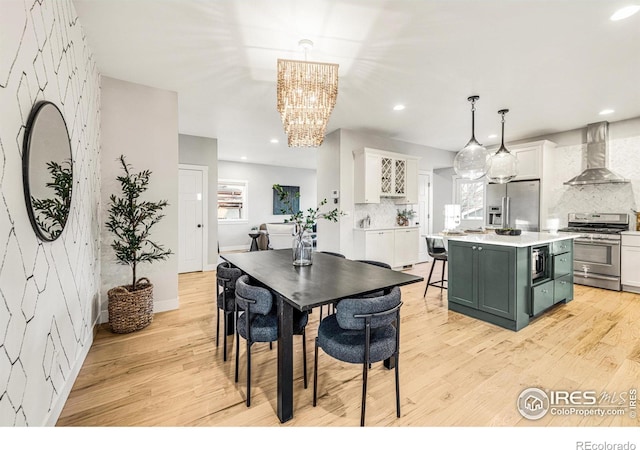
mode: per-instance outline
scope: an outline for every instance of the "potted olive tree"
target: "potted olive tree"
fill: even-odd
[[[148,188],[151,173],[148,169],[136,173],[132,171],[132,166],[126,162],[123,154],[119,158],[124,174],[117,177],[121,188],[121,195],[112,194],[109,201],[108,216],[105,226],[115,236],[111,246],[119,263],[131,267],[131,284],[115,287],[108,291],[108,304],[109,320],[113,333],[126,333],[145,328],[153,320],[153,284],[145,277],[137,278],[138,264],[166,259],[172,252],[151,239],[150,233],[153,226],[159,222],[164,216],[161,212],[169,203],[165,200],[154,202],[144,200],[140,197]]]

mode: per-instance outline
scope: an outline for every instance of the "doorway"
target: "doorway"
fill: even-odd
[[[202,271],[206,260],[206,252],[208,247],[207,234],[208,225],[207,216],[208,167],[203,166],[179,164],[179,222],[178,226],[179,238],[178,260],[179,268],[179,273]]]
[[[425,236],[430,233],[430,175],[428,172],[420,171],[418,175],[418,220],[420,228],[419,233],[420,233],[418,257],[418,262],[427,262],[429,258],[427,250],[426,240]]]

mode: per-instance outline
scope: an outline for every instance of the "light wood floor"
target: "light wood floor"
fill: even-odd
[[[515,408],[519,393],[530,386],[550,390],[592,390],[614,394],[640,386],[640,295],[575,286],[575,300],[550,311],[519,332],[509,331],[447,310],[446,292],[432,287],[423,299],[424,282],[402,288],[403,297],[400,365],[402,418],[395,418],[394,375],[377,363],[370,372],[366,422],[368,426],[638,426],[640,422],[627,413],[623,416],[583,417],[577,415],[555,416],[548,414],[537,422],[524,419]],[[112,334],[105,326],[100,329],[59,419],[58,426],[359,426],[361,391],[361,367],[341,363],[320,352],[318,407],[312,407],[313,346],[319,314],[312,313],[307,330],[308,390],[303,389],[300,337],[294,337],[295,418],[281,425],[276,417],[276,347],[271,351],[266,343],[253,346],[252,407],[245,407],[245,353],[241,344],[240,383],[234,383],[234,349],[229,343],[230,359],[223,363],[222,344],[215,346],[215,272],[182,274],[179,280],[180,309],[158,314],[146,329],[125,335]],[[408,272],[427,276],[430,264],[420,264]]]

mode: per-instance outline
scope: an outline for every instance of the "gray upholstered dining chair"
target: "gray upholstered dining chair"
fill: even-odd
[[[364,426],[365,419],[368,371],[371,364],[394,357],[395,368],[396,412],[400,418],[399,375],[399,355],[401,292],[399,287],[394,287],[389,294],[365,299],[359,298],[352,298],[344,299],[338,304],[336,313],[324,318],[318,328],[318,335],[315,340],[314,363],[314,380],[313,407],[317,405],[317,392],[318,348],[322,348],[325,353],[340,361],[356,364],[362,364],[363,370],[363,384],[361,408],[361,426]]]
[[[216,319],[217,323],[216,330],[216,347],[218,347],[220,330],[220,311],[223,311],[223,337],[224,341],[223,360],[227,361],[227,331],[230,327],[230,324],[236,322],[230,322],[230,316],[234,314],[235,310],[235,295],[236,281],[243,274],[241,270],[234,267],[228,262],[223,262],[218,265],[216,271],[216,300],[217,304],[216,313]]]
[[[251,391],[251,345],[257,342],[267,342],[271,343],[278,340],[278,321],[277,312],[273,300],[272,291],[260,286],[247,275],[243,275],[236,281],[236,311],[237,315],[236,328],[236,349],[235,372],[235,382],[238,383],[238,376],[240,336],[246,340],[247,367],[247,379],[246,406],[250,407]],[[308,313],[295,310],[293,317],[293,334],[302,335],[304,382],[304,388],[307,388],[306,337],[306,327],[308,320]],[[244,311],[239,313],[240,308]]]

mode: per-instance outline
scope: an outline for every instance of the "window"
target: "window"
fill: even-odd
[[[484,207],[485,185],[486,183],[484,178],[480,180],[470,180],[459,178],[455,178],[455,202],[461,206],[461,228],[478,228],[483,226],[484,222]]]
[[[247,199],[248,185],[248,181],[232,180],[221,180],[218,181],[217,198],[217,203],[218,219],[220,223],[232,222],[247,221],[248,217]]]

